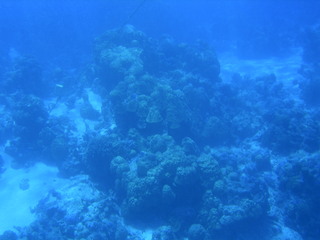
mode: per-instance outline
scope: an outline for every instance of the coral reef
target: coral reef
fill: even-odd
[[[37,152],[37,141],[39,137],[41,131],[45,126],[48,119],[48,114],[43,103],[41,99],[32,95],[27,95],[19,94],[14,97],[10,103],[12,111],[12,121],[14,122],[13,129],[14,134],[20,137],[11,141],[9,146],[6,148],[6,152],[10,154],[14,157],[16,161],[23,165],[27,161],[34,157],[34,153]]]
[[[169,36],[156,41],[130,25],[119,29],[108,31],[96,41],[94,63],[75,86],[64,85],[53,104],[33,95],[21,85],[18,92],[0,100],[12,113],[5,117],[13,122],[7,135],[11,137],[5,151],[14,157],[19,164],[26,164],[29,158],[44,156],[50,164],[54,163],[63,175],[70,177],[70,183],[60,189],[54,189],[34,210],[37,219],[31,226],[21,229],[17,236],[7,231],[1,238],[42,239],[114,239],[118,240],[141,239],[139,230],[135,231],[127,226],[143,229],[154,228],[151,240],[186,239],[192,240],[227,239],[233,240],[244,239],[317,239],[320,234],[318,229],[319,221],[318,212],[309,209],[318,209],[317,204],[318,195],[319,181],[320,114],[315,106],[316,101],[307,90],[316,88],[317,56],[310,53],[312,46],[318,39],[318,33],[312,34],[304,50],[305,64],[313,70],[307,74],[306,67],[302,71],[307,81],[300,84],[302,91],[302,99],[314,108],[308,107],[288,91],[288,87],[273,74],[250,77],[235,74],[230,82],[221,79],[219,62],[213,50],[205,44],[199,42],[193,45],[175,43]],[[88,93],[90,89],[102,99],[98,107],[92,103]],[[68,77],[58,71],[55,76],[67,84]],[[27,189],[28,183],[22,183],[21,187]],[[267,38],[265,44],[271,44]],[[0,132],[6,131],[0,127]]]
[[[119,207],[116,206],[112,197],[97,190],[87,177],[81,175],[70,179],[70,182],[61,188],[53,190],[48,196],[39,203],[37,207],[33,210],[37,216],[37,220],[28,228],[20,229],[20,237],[28,239],[84,239],[109,239],[122,240],[130,238],[134,239],[132,234],[127,231],[123,224],[123,220],[119,215]]]
[[[316,239],[320,233],[318,227],[319,223],[320,223],[318,202],[320,189],[319,152],[309,155],[302,151],[293,155],[283,163],[284,166],[277,169],[279,178],[280,190],[284,197],[279,200],[280,204],[285,210],[286,214],[285,216],[289,227],[300,233],[306,239]]]
[[[48,84],[45,83],[42,77],[42,70],[38,63],[33,58],[21,57],[16,58],[11,71],[7,75],[6,80],[3,84],[4,90],[9,93],[20,92],[24,94],[32,94],[38,96],[45,96],[48,90]]]

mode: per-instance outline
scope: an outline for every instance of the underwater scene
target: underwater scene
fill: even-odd
[[[51,0],[0,0],[0,240],[320,240],[320,1],[311,0]]]

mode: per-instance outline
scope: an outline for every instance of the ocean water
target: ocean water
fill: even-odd
[[[0,6],[0,240],[269,240],[320,240],[320,2],[312,0],[259,0],[199,0],[1,0]]]

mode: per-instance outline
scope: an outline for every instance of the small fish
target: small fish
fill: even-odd
[[[63,88],[64,86],[61,84],[56,84],[55,86],[59,88]]]

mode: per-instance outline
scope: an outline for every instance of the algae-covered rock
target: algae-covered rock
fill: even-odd
[[[35,207],[34,212],[37,218],[31,225],[23,229],[23,235],[30,239],[41,239],[41,236],[48,236],[47,239],[51,239],[50,235],[63,240],[72,238],[77,240],[88,239],[107,239],[109,238],[122,240],[134,237],[126,228],[123,224],[123,220],[119,214],[119,209],[111,195],[106,194],[96,189],[87,176],[78,176],[70,179],[62,186],[48,193],[47,197],[40,201],[39,204]]]
[[[151,107],[149,110],[146,120],[147,123],[158,123],[162,121],[163,119],[159,111],[156,107]]]
[[[42,69],[40,65],[34,58],[26,57],[18,57],[14,59],[13,67],[9,73],[8,72],[8,76],[5,80],[4,85],[4,89],[9,93],[19,92],[23,94],[32,94],[39,97],[43,97],[48,95],[48,90],[50,86],[47,82],[44,81],[42,74]]]
[[[191,225],[188,231],[188,236],[189,240],[203,240],[208,239],[207,232],[204,227],[200,224],[195,224]]]

